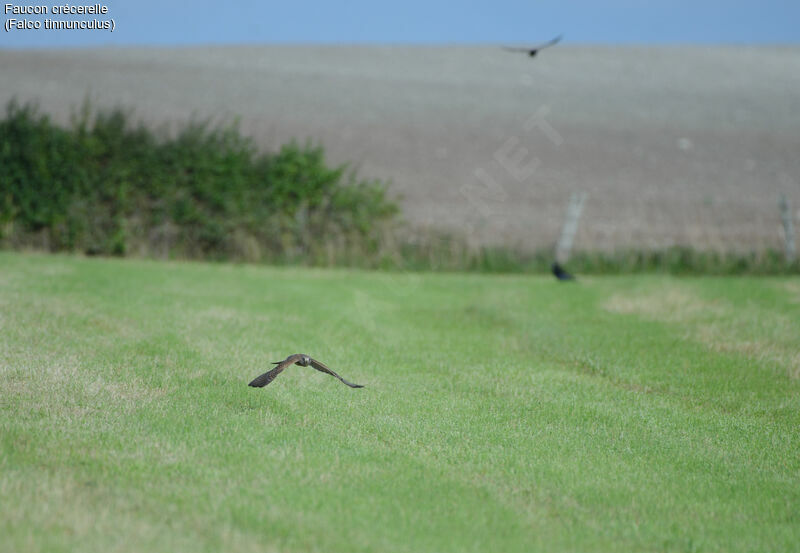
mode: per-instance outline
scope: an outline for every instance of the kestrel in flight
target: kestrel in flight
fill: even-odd
[[[520,52],[527,53],[530,57],[534,57],[541,50],[553,46],[559,42],[563,37],[563,35],[559,35],[553,39],[543,44],[533,47],[503,47],[504,50],[512,52]]]
[[[294,354],[279,362],[272,362],[277,366],[256,378],[248,384],[252,387],[263,387],[271,382],[285,369],[293,364],[305,367],[310,365],[317,370],[321,372],[326,373],[338,379],[351,388],[362,388],[363,386],[349,382],[327,367],[327,366],[305,354]]]

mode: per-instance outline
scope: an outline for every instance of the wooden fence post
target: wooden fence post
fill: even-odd
[[[578,192],[571,195],[567,210],[565,219],[560,236],[556,246],[556,250],[555,254],[557,262],[564,263],[568,260],[583,208],[584,202],[587,195],[585,192]]]
[[[784,235],[784,246],[785,256],[787,263],[792,263],[796,260],[795,235],[793,220],[793,216],[790,204],[785,194],[781,194],[778,203],[782,219]]]

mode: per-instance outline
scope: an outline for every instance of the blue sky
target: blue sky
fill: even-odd
[[[381,3],[375,0],[282,2],[255,0],[222,1],[218,0],[106,0],[109,14],[98,18],[114,18],[115,32],[96,30],[53,31],[44,29],[0,31],[0,47],[42,47],[117,44],[157,45],[271,43],[525,43],[549,38],[563,32],[566,41],[580,43],[637,43],[642,44],[687,43],[714,44],[800,43],[800,0],[681,0],[654,2],[627,0],[518,1],[512,0],[446,2],[438,0],[406,0]],[[1,0],[0,8],[7,4],[53,6],[37,0]],[[11,18],[43,19],[47,16],[22,16],[2,13],[2,23]],[[74,18],[92,19],[96,16],[70,16]]]

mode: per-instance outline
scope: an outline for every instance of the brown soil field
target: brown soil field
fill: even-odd
[[[43,50],[0,50],[0,102],[38,100],[41,109],[64,123],[87,95],[96,106],[124,105],[149,124],[172,127],[192,117],[228,121],[238,116],[241,130],[270,151],[292,138],[321,142],[333,162],[351,162],[361,175],[391,181],[390,192],[400,199],[405,218],[414,226],[447,229],[482,244],[499,243],[533,249],[555,243],[571,193],[588,193],[574,246],[581,249],[690,245],[701,249],[756,250],[783,245],[777,198],[785,193],[796,212],[800,205],[800,47],[626,47],[566,45],[550,49],[535,58],[508,53],[495,46],[253,46]]]

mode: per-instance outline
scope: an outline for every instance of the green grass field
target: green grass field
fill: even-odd
[[[788,278],[709,278],[627,277],[586,278],[566,286],[547,277],[387,273],[100,259],[0,253],[0,551],[322,551],[326,552],[705,551],[797,551],[800,540],[800,280]],[[354,390],[310,368],[292,367],[263,390],[246,386],[272,362],[296,352],[310,353],[365,389]]]

